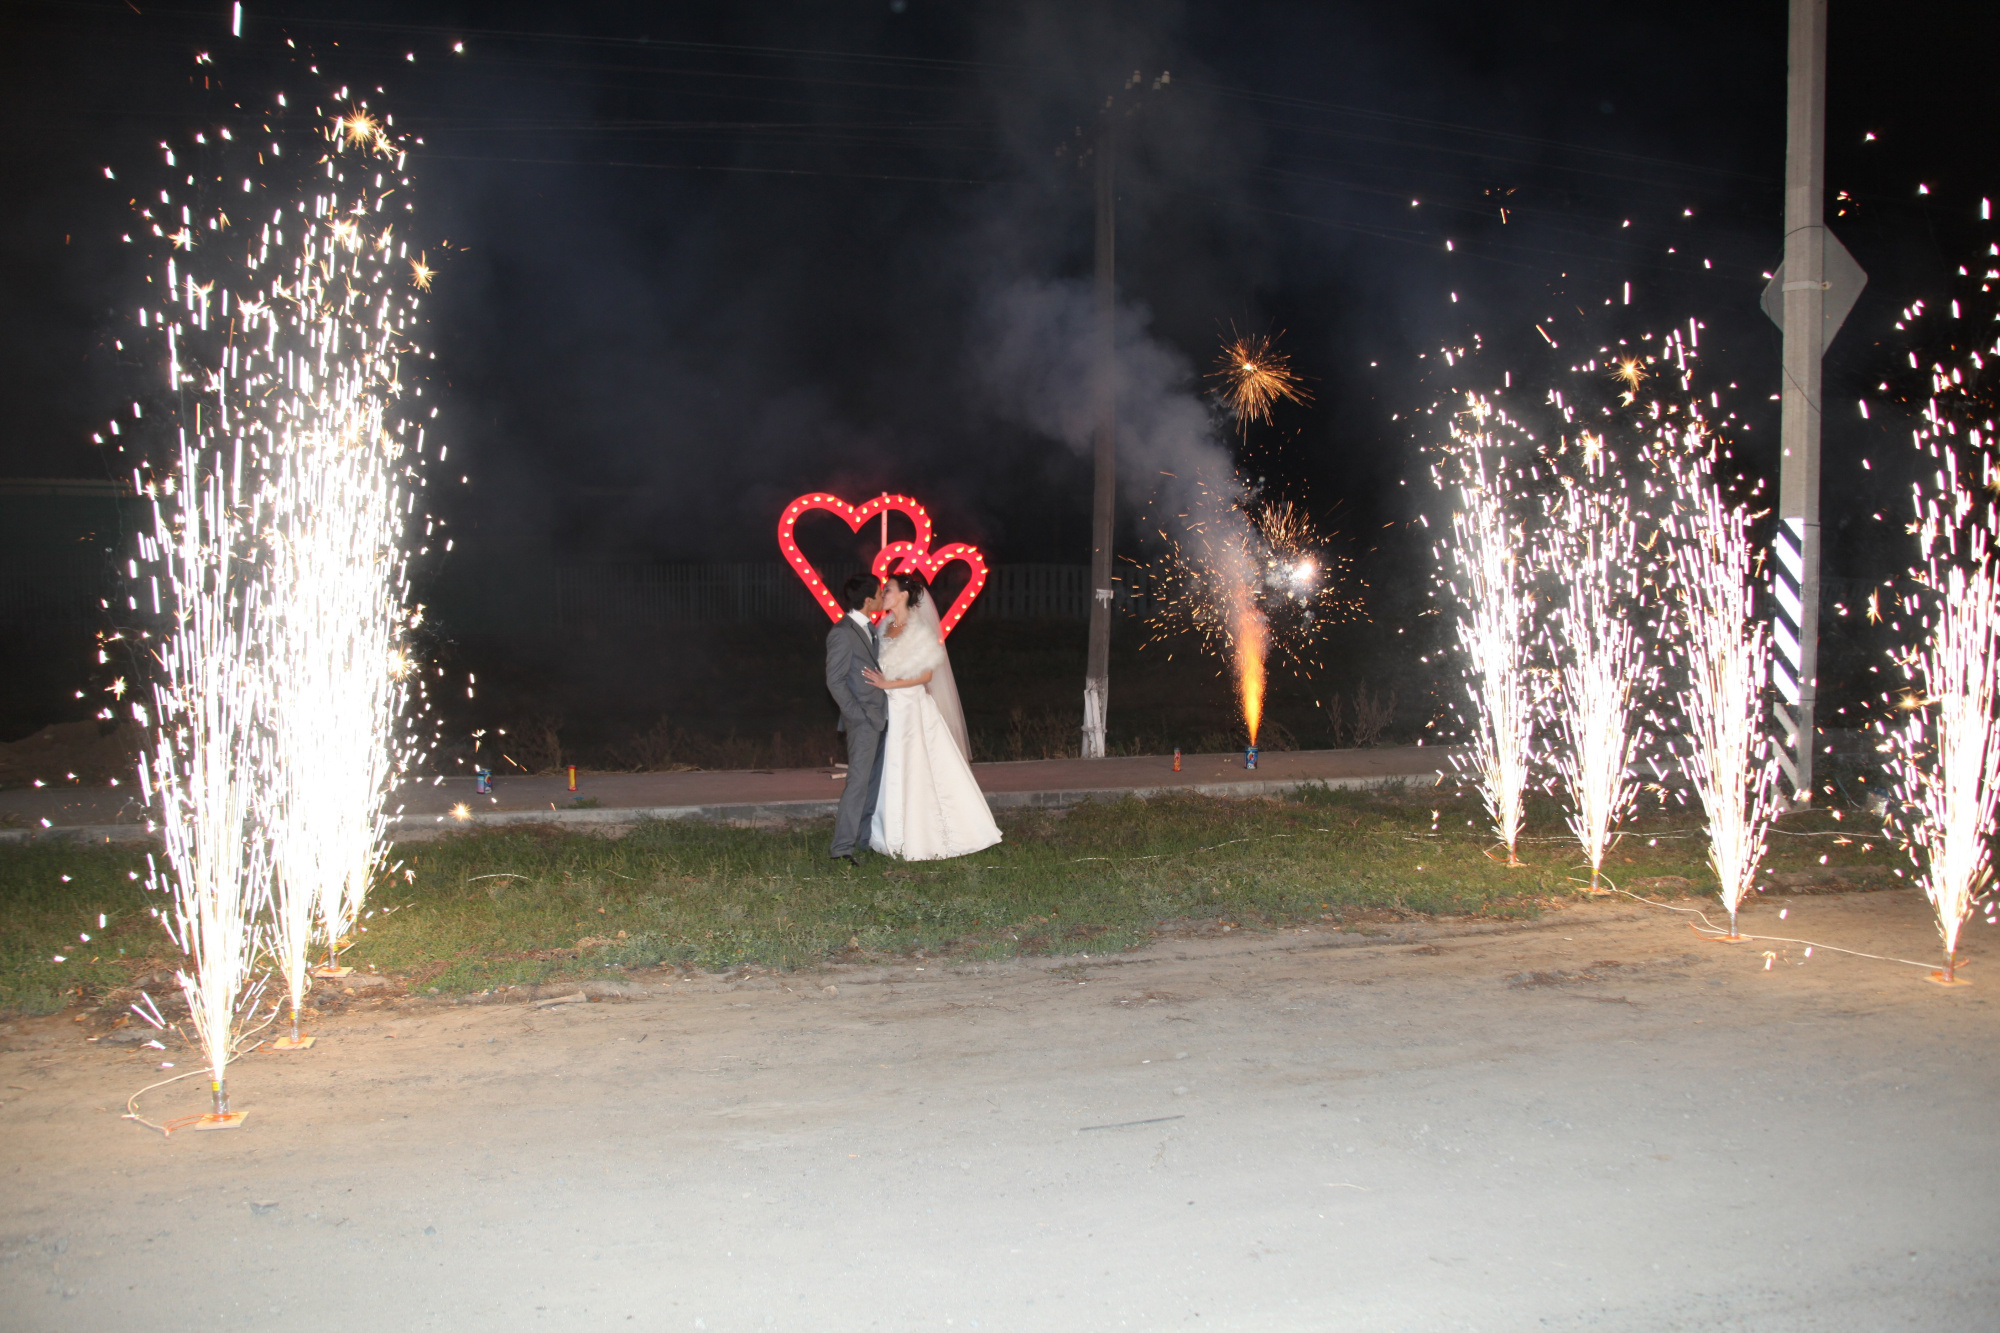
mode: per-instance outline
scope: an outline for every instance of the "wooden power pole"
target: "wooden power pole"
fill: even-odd
[[[1096,133],[1088,149],[1094,156],[1095,241],[1094,318],[1090,369],[1094,420],[1092,436],[1094,471],[1092,522],[1091,596],[1081,749],[1082,758],[1105,758],[1108,708],[1110,636],[1114,597],[1113,561],[1116,509],[1116,436],[1118,383],[1116,355],[1116,162],[1119,121],[1136,113],[1149,89],[1143,74],[1135,69],[1118,93],[1107,96],[1099,109]],[[1150,92],[1156,94],[1171,85],[1171,73],[1164,71],[1150,81]]]
[[[1116,506],[1116,436],[1115,141],[1112,116],[1104,115],[1095,147],[1095,254],[1092,388],[1095,423],[1093,431],[1094,473],[1090,611],[1081,754],[1086,759],[1105,758],[1112,592],[1112,563]]]

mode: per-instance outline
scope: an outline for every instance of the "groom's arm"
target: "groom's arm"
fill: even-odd
[[[826,682],[828,690],[843,713],[860,716],[865,714],[851,687],[851,678],[854,648],[852,636],[837,624],[827,639],[826,666]]]

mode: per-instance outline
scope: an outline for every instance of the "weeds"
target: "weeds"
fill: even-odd
[[[1348,925],[1439,915],[1526,916],[1578,889],[1583,875],[1554,801],[1530,807],[1524,869],[1508,869],[1486,856],[1473,803],[1434,792],[1373,794],[1306,788],[1287,800],[1231,800],[1185,795],[1008,814],[1002,845],[957,861],[912,864],[871,857],[857,867],[828,860],[824,823],[761,830],[692,822],[652,822],[617,840],[545,826],[476,831],[398,849],[407,871],[378,893],[344,960],[446,996],[511,984],[604,975],[667,964],[718,970],[748,963],[781,969],[896,955],[972,958],[1117,952],[1167,933]],[[74,1000],[94,998],[177,963],[134,873],[143,873],[143,851],[58,844],[0,847],[0,1009],[46,1013]],[[1615,879],[1676,876],[1707,887],[1704,845],[1686,816],[1656,816],[1633,826],[1606,864]],[[1848,866],[1883,861],[1893,853],[1871,843],[1781,836],[1772,871],[1817,868],[1821,854]],[[1787,828],[1864,831],[1819,814],[1788,819]]]

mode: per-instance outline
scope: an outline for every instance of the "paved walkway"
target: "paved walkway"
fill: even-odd
[[[407,829],[469,823],[631,824],[642,819],[700,818],[752,822],[831,816],[845,775],[830,768],[654,773],[582,773],[573,794],[562,777],[499,777],[490,795],[477,795],[470,778],[451,778],[411,788],[400,796],[400,823]],[[1147,756],[1089,761],[1074,759],[975,764],[975,776],[994,808],[1071,805],[1084,801],[1184,790],[1207,795],[1243,797],[1273,794],[1315,781],[1340,789],[1404,783],[1428,784],[1449,767],[1449,751],[1431,746],[1378,749],[1265,753],[1257,770],[1244,770],[1241,753],[1185,755],[1181,772],[1173,772],[1171,757]],[[134,784],[112,789],[53,788],[0,793],[0,818],[17,826],[0,830],[0,841],[54,835],[120,840],[145,836],[148,816]]]

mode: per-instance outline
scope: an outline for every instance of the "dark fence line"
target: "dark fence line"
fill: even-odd
[[[824,619],[824,613],[789,566],[780,562],[677,564],[633,562],[579,562],[555,566],[555,619],[559,627],[614,624],[743,623]],[[44,551],[0,551],[0,623],[17,632],[33,626],[70,627],[102,624],[105,597],[121,608],[128,593],[145,603],[144,581],[132,588],[106,556],[73,548]],[[1090,603],[1089,568],[1085,565],[1023,563],[995,566],[967,618],[1011,621],[1088,619]],[[1114,610],[1143,614],[1154,605],[1144,572],[1125,565],[1114,583]],[[1822,603],[1858,612],[1876,583],[1828,575],[1822,578]],[[836,590],[860,563],[824,567],[822,574]],[[962,577],[962,565],[945,570],[946,590],[955,593]]]
[[[21,627],[33,625],[78,626],[99,624],[104,616],[102,600],[114,594],[119,583],[106,558],[82,558],[66,553],[51,555],[11,553],[0,567],[0,623]]]
[[[560,627],[615,623],[752,622],[824,619],[825,613],[788,564],[777,562],[666,564],[604,562],[567,564],[557,568],[557,620]],[[991,567],[985,587],[966,618],[995,620],[1088,619],[1091,597],[1088,565],[1013,564]],[[1147,593],[1128,570],[1114,586],[1114,610],[1144,611]],[[856,564],[825,567],[820,571],[832,590],[865,567]],[[945,591],[955,594],[960,583],[962,566],[944,570]]]

